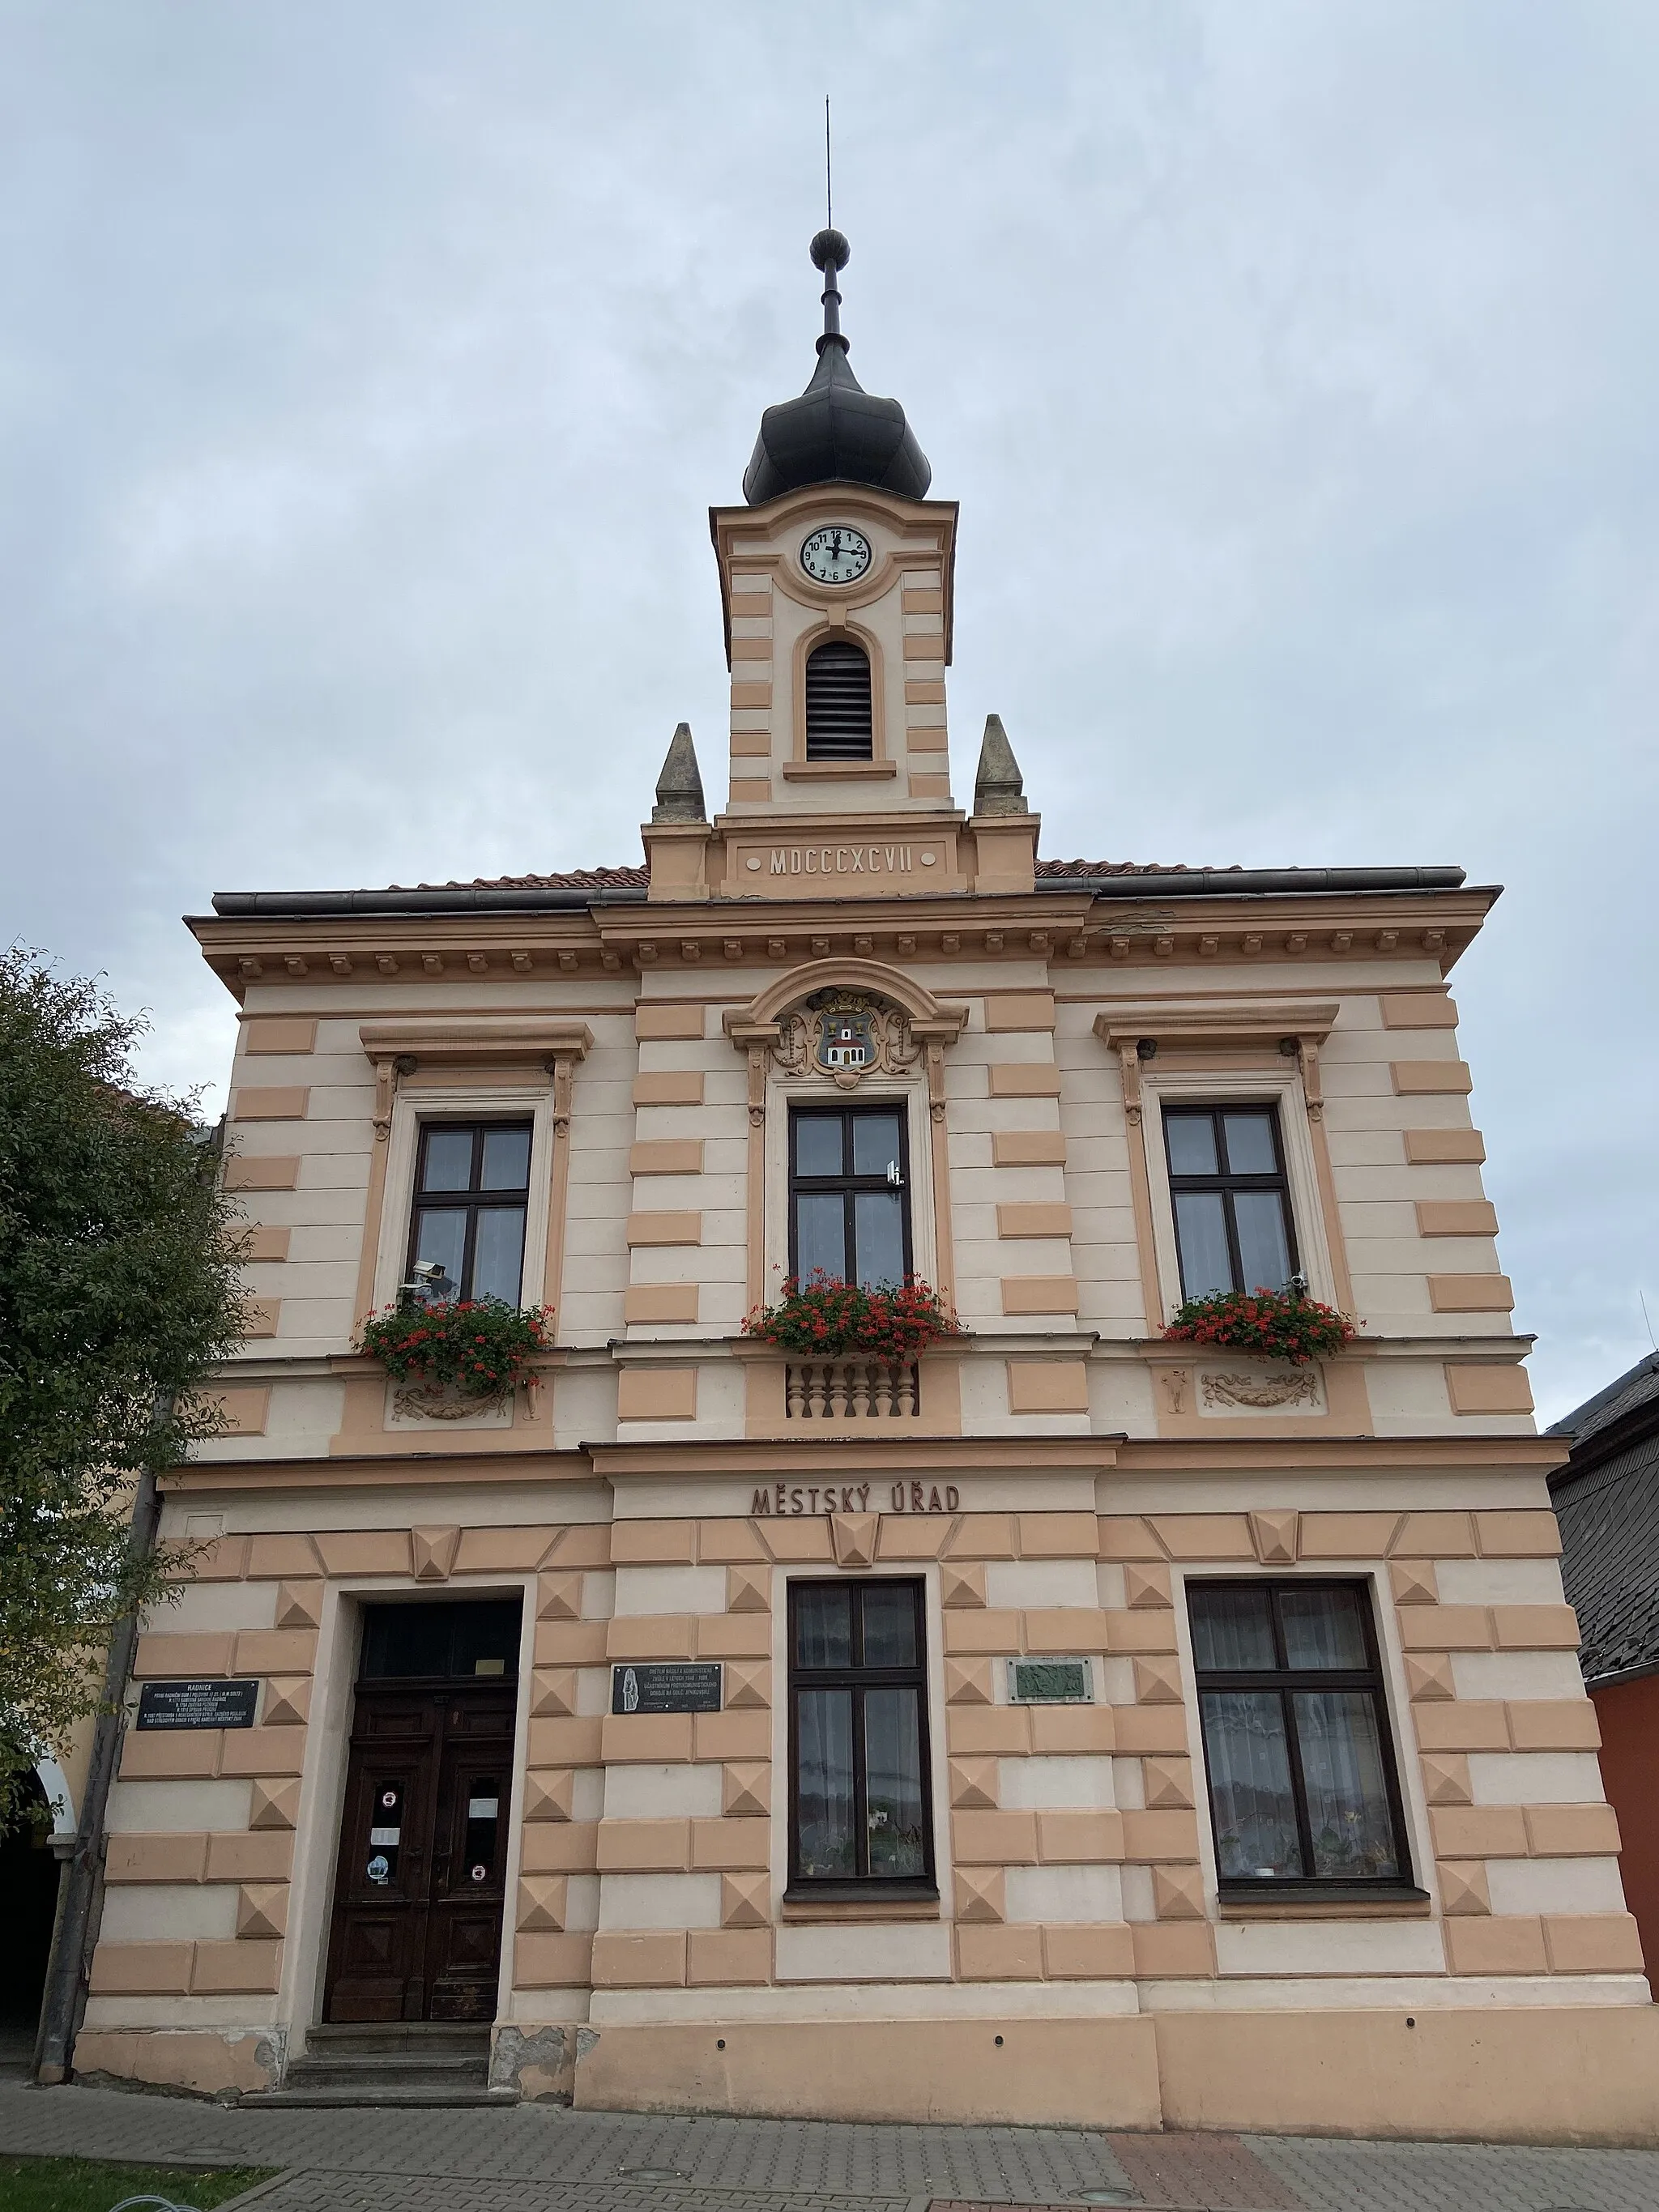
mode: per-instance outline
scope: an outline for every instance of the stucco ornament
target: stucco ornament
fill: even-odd
[[[913,1036],[909,1017],[902,1009],[879,997],[831,988],[815,992],[784,1018],[770,1054],[774,1068],[786,1079],[828,1075],[841,1089],[852,1090],[872,1072],[890,1077],[907,1074],[921,1062],[923,1048]]]
[[[1164,1394],[1167,1408],[1172,1414],[1181,1415],[1187,1411],[1187,1398],[1191,1382],[1190,1371],[1183,1367],[1163,1370],[1157,1378]]]
[[[510,1395],[510,1384],[489,1393],[462,1394],[452,1384],[410,1384],[398,1389],[393,1395],[392,1405],[394,1414],[404,1419],[447,1421],[464,1419],[500,1407]]]
[[[1317,1407],[1321,1401],[1315,1372],[1308,1370],[1256,1374],[1229,1371],[1204,1373],[1200,1378],[1200,1390],[1206,1405],[1245,1407],[1258,1409],[1273,1409],[1304,1403]]]

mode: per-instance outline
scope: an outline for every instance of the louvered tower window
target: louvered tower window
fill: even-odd
[[[869,760],[873,756],[871,672],[868,659],[860,647],[850,641],[835,638],[817,646],[809,655],[805,665],[806,759],[811,760]]]

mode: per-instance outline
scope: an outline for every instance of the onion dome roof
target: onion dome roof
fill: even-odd
[[[826,228],[812,239],[811,258],[824,273],[824,331],[817,341],[818,363],[810,383],[799,397],[767,409],[742,487],[748,504],[759,505],[805,486],[836,482],[865,483],[910,498],[924,498],[931,483],[932,471],[898,401],[866,393],[850,368],[848,342],[840,330],[838,273],[851,255],[848,241],[839,231]]]

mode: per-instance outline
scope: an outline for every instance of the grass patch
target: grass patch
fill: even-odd
[[[268,2179],[280,2169],[237,2166],[210,2169],[129,2165],[67,2157],[0,2158],[0,2212],[106,2212],[126,2197],[143,2194],[161,2195],[173,2203],[205,2212]]]

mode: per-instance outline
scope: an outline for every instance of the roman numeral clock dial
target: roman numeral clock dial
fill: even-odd
[[[870,568],[873,551],[868,539],[858,530],[840,525],[822,527],[807,537],[799,552],[801,566],[808,575],[823,583],[845,584],[858,580]]]

